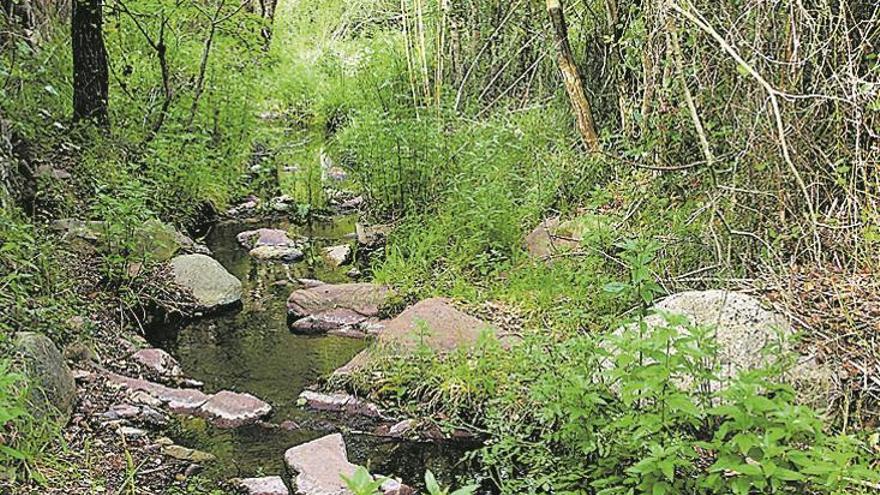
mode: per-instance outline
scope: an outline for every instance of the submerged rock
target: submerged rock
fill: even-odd
[[[325,284],[317,286],[293,291],[288,299],[287,305],[289,314],[295,317],[304,317],[339,309],[346,309],[367,317],[378,316],[379,307],[387,303],[391,295],[390,289],[385,286],[369,283],[350,283],[348,284]]]
[[[245,231],[238,234],[236,240],[244,247],[250,249],[249,254],[254,258],[267,261],[278,261],[290,263],[303,259],[304,255],[299,243],[289,237],[286,231],[279,229],[260,228],[255,230]]]
[[[452,306],[449,300],[441,298],[430,298],[422,301],[408,308],[397,317],[386,323],[378,335],[379,343],[393,348],[398,352],[408,352],[423,344],[438,352],[447,352],[463,346],[470,346],[476,343],[481,334],[488,331],[503,339],[488,323],[467,314]],[[349,373],[362,367],[369,361],[370,355],[369,349],[358,354],[347,364],[335,372],[339,374]]]
[[[289,495],[289,491],[281,477],[275,476],[269,476],[271,477],[249,478],[239,480],[235,483],[242,488],[247,495]]]
[[[69,421],[76,395],[76,386],[73,374],[63,358],[62,354],[50,339],[42,334],[30,332],[19,332],[16,336],[13,347],[17,365],[29,384],[27,399],[30,406],[29,410],[40,418],[58,413],[63,423]]]
[[[272,409],[269,404],[249,394],[226,391],[221,391],[208,399],[199,409],[199,414],[205,417],[219,428],[235,428],[254,423],[271,413]]]
[[[191,291],[201,309],[208,310],[230,305],[240,301],[242,294],[242,283],[227,271],[219,262],[208,256],[200,254],[178,256],[170,261],[175,281],[178,285]]]
[[[347,495],[351,494],[341,476],[352,477],[358,467],[348,461],[346,449],[341,433],[329,435],[307,443],[289,449],[284,456],[287,465],[295,474],[294,483],[296,492],[301,495]]]

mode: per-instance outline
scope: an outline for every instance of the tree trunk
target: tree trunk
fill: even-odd
[[[600,147],[590,105],[585,92],[584,85],[573,56],[568,38],[568,32],[563,10],[560,0],[546,0],[547,9],[555,31],[555,37],[558,53],[558,64],[563,77],[564,84],[577,123],[577,127],[584,145],[591,151],[599,151]]]
[[[73,116],[75,121],[91,119],[103,127],[109,127],[108,104],[109,75],[107,57],[102,32],[102,0],[73,0],[72,28],[73,78],[74,93],[73,102]]]

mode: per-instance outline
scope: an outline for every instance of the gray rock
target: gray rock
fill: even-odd
[[[344,328],[349,328],[354,327],[368,320],[368,317],[350,309],[340,308],[330,310],[300,318],[291,324],[291,329],[294,333],[307,334],[316,334]]]
[[[116,404],[111,406],[109,410],[102,414],[103,418],[108,420],[131,419],[140,415],[141,411],[139,407],[128,404]]]
[[[127,439],[138,439],[143,438],[147,436],[147,432],[145,430],[137,428],[125,426],[121,426],[117,431],[119,434]]]
[[[278,261],[290,263],[303,259],[304,254],[299,243],[289,237],[286,231],[278,229],[260,228],[260,229],[241,232],[236,237],[238,242],[243,246],[250,249],[249,254],[254,258],[266,261]]]
[[[367,317],[378,315],[379,307],[387,303],[392,294],[388,287],[369,283],[351,283],[349,284],[325,284],[314,287],[293,291],[288,299],[288,311],[291,316],[303,317],[341,308],[353,311]]]
[[[289,495],[289,491],[282,478],[275,476],[270,477],[254,478],[249,478],[238,480],[237,484],[244,490],[247,495]]]
[[[216,457],[212,454],[174,444],[162,445],[162,453],[167,456],[179,460],[198,463],[206,463],[215,461]]]
[[[404,435],[411,431],[415,425],[415,421],[411,419],[407,419],[399,422],[391,426],[388,432],[390,436],[399,437]]]
[[[346,449],[342,436],[338,433],[329,435],[307,443],[289,449],[284,456],[287,465],[295,474],[294,483],[296,492],[301,495],[351,495],[344,482],[340,476],[352,477],[358,467],[348,461]]]
[[[779,345],[784,353],[792,351],[790,340],[794,332],[788,320],[779,314],[765,308],[759,299],[742,293],[720,290],[680,292],[664,299],[653,308],[657,313],[649,315],[646,320],[648,331],[669,325],[662,313],[685,316],[693,326],[713,327],[715,341],[718,347],[718,359],[720,366],[720,376],[724,382],[741,372],[769,366],[778,358],[778,354],[765,352],[772,345]],[[830,395],[833,380],[830,371],[820,365],[810,356],[801,356],[799,363],[786,377],[801,391],[802,399],[817,404],[823,402],[817,397]],[[625,332],[638,332],[638,327],[631,326],[616,330],[615,335],[621,335]],[[723,383],[710,383],[711,387],[716,390],[722,387]],[[608,343],[604,346],[614,352],[613,344]],[[681,383],[681,387],[690,387],[690,383]],[[679,330],[686,333],[687,329],[683,327]]]
[[[69,420],[76,396],[76,386],[73,374],[58,349],[50,339],[44,335],[31,332],[19,332],[16,336],[13,350],[16,357],[16,363],[29,384],[27,399],[33,413],[38,417],[45,417],[58,414],[60,420],[65,423]]]
[[[208,310],[230,305],[240,301],[242,293],[242,284],[237,278],[233,276],[218,262],[209,256],[198,254],[192,254],[175,257],[171,262],[172,269],[175,281],[180,286],[190,290],[201,308]]]
[[[351,258],[352,252],[351,246],[347,244],[338,245],[324,248],[323,253],[324,258],[331,267],[338,267],[349,262]]]
[[[375,225],[371,226],[357,222],[356,227],[356,234],[358,243],[362,246],[368,249],[374,249],[379,247],[384,244],[386,238],[393,228],[389,225]]]
[[[555,217],[544,220],[531,232],[525,237],[525,247],[530,256],[537,258],[548,258],[555,254],[574,250],[579,247],[584,237],[588,236],[590,233],[608,229],[608,220],[602,216],[590,214],[583,214],[571,219],[565,220]]]

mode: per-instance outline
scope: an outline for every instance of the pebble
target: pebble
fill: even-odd
[[[147,436],[147,432],[142,429],[125,426],[122,426],[117,430],[119,434],[126,438],[131,439],[135,439],[142,438]]]

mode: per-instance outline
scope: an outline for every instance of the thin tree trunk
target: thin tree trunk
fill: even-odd
[[[102,34],[102,0],[73,0],[72,28],[73,78],[74,93],[73,98],[73,116],[75,121],[91,119],[104,128],[109,126],[108,106],[109,74],[107,56]]]
[[[573,56],[568,38],[568,32],[562,6],[560,0],[546,0],[547,9],[555,31],[555,36],[558,53],[558,64],[563,77],[564,85],[569,98],[572,110],[576,117],[577,127],[586,148],[591,151],[600,151],[599,141],[593,118],[590,104],[586,96],[584,85]]]

